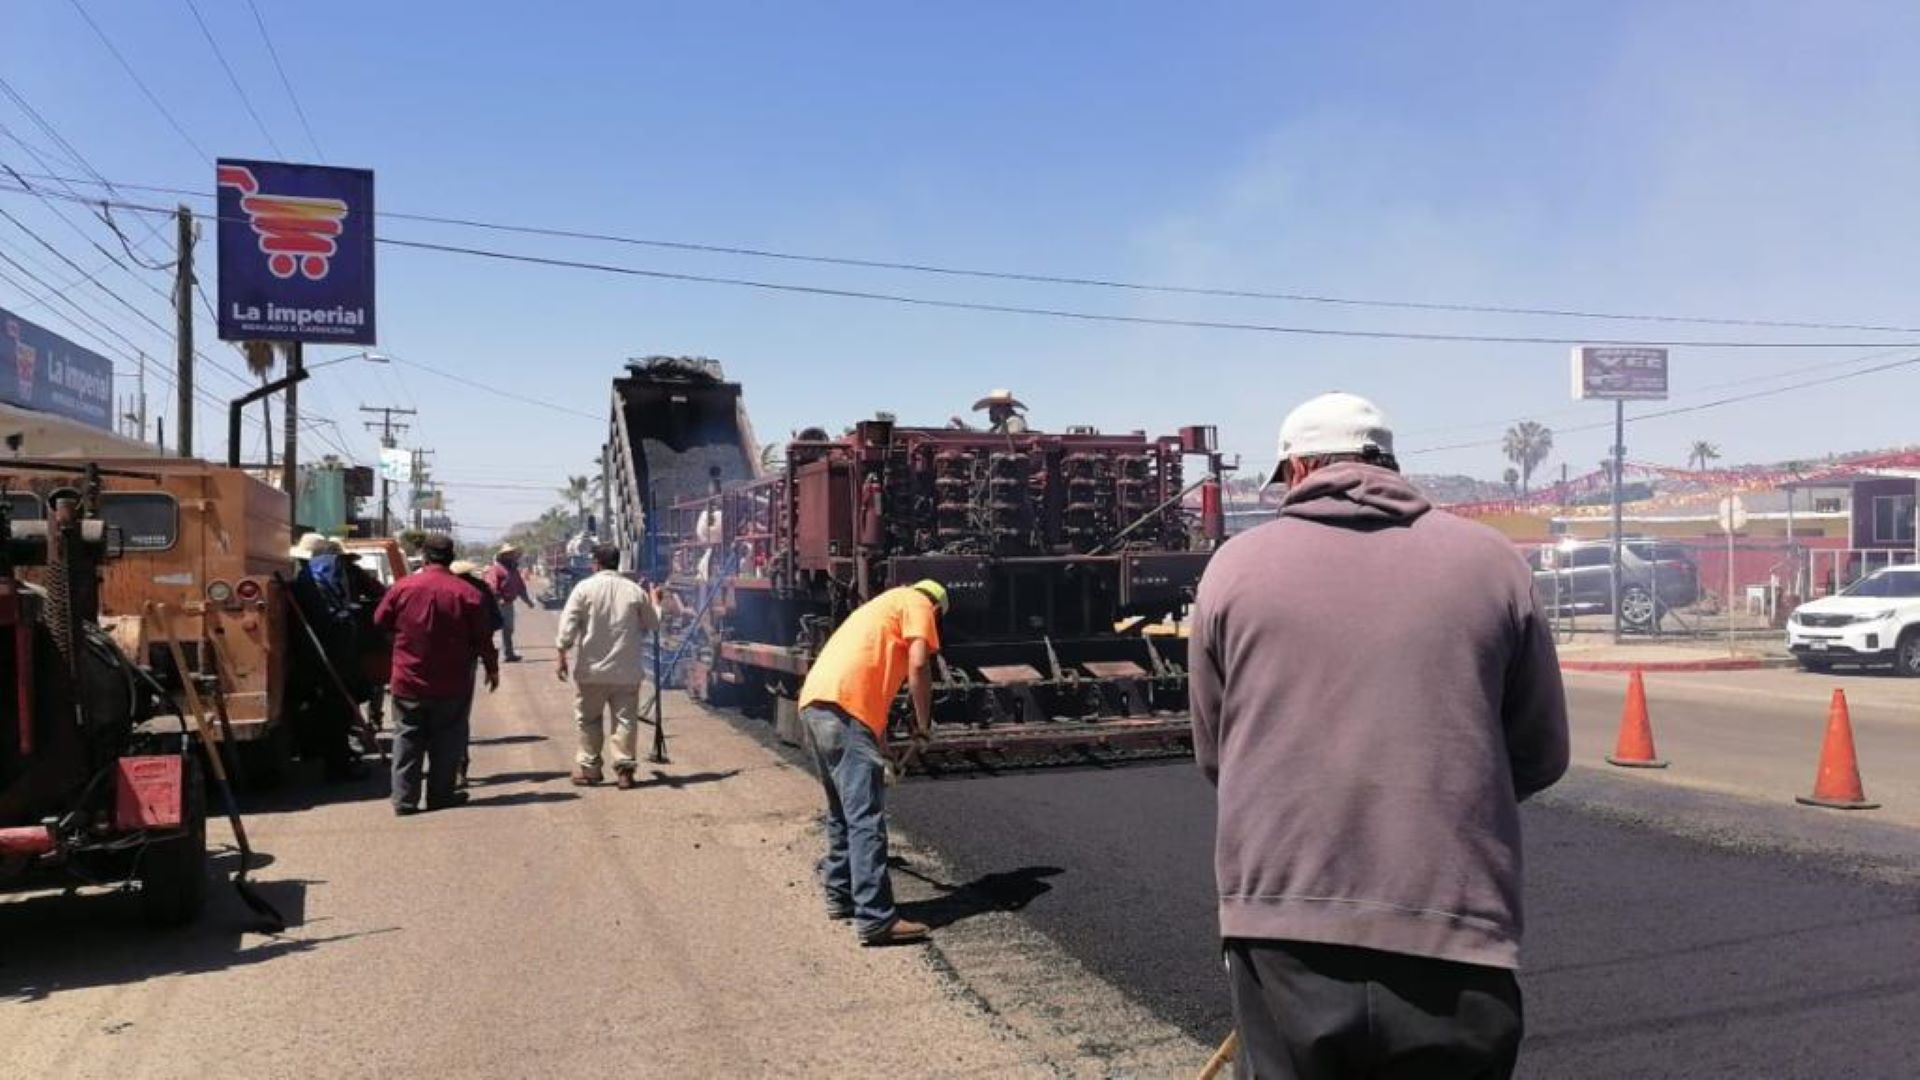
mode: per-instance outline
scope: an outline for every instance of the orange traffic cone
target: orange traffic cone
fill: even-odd
[[[1797,797],[1797,802],[1807,805],[1838,809],[1873,809],[1881,805],[1866,800],[1859,771],[1847,703],[1843,689],[1837,688],[1833,692],[1823,747],[1812,796]]]
[[[1615,750],[1606,760],[1616,766],[1640,768],[1666,768],[1669,762],[1656,756],[1647,708],[1642,671],[1636,667],[1631,673],[1628,691]]]

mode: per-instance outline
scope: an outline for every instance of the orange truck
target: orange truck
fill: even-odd
[[[101,622],[128,656],[153,670],[172,671],[165,640],[146,615],[147,604],[164,604],[173,611],[173,632],[180,637],[187,663],[201,675],[217,675],[224,690],[234,737],[250,784],[272,784],[285,776],[293,754],[292,732],[283,707],[289,635],[300,632],[274,575],[289,573],[290,504],[284,493],[241,470],[190,459],[99,460],[98,466],[125,474],[100,477],[99,514],[106,524],[108,549],[116,556],[105,563],[100,580]],[[85,478],[24,471],[11,473],[0,459],[0,477],[16,521],[41,520],[58,496],[82,497]]]

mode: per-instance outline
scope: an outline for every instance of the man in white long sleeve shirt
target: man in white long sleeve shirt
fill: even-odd
[[[557,676],[564,681],[573,676],[579,744],[572,782],[577,786],[597,785],[603,778],[602,753],[605,743],[604,714],[610,707],[614,715],[614,766],[617,787],[623,790],[634,787],[640,693],[646,678],[646,646],[649,635],[659,626],[662,603],[673,602],[659,593],[653,595],[618,572],[620,551],[604,544],[593,551],[596,572],[571,591],[562,613],[557,643]],[[570,666],[569,655],[577,649],[577,662]]]

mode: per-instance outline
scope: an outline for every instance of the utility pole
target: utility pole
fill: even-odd
[[[370,421],[363,422],[369,430],[378,432],[383,450],[397,447],[396,432],[404,433],[407,425],[393,423],[395,415],[416,415],[416,410],[384,406],[376,407],[361,405],[361,412],[378,415],[382,418],[378,422]],[[382,536],[391,536],[390,480],[386,475],[384,456],[381,465],[381,498],[380,531]]]
[[[1615,399],[1615,411],[1614,444],[1611,449],[1611,496],[1612,508],[1611,569],[1610,586],[1614,644],[1620,644],[1623,639],[1621,608],[1622,588],[1623,511],[1624,431],[1624,400]]]
[[[194,281],[193,270],[194,222],[191,208],[185,204],[179,204],[176,211],[177,233],[177,249],[175,290],[177,363],[177,406],[176,427],[179,457],[191,457],[193,452],[193,363],[194,359],[192,298]]]
[[[415,449],[412,455],[411,477],[412,527],[417,531],[423,529],[423,509],[420,503],[421,490],[429,485],[429,478],[425,459],[433,454],[431,450]]]
[[[292,506],[297,499],[298,487],[298,385],[305,378],[302,342],[292,342],[288,349],[287,373],[290,380],[285,388],[284,451],[282,466],[282,486]]]

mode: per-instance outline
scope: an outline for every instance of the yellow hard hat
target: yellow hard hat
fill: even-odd
[[[927,596],[942,614],[948,613],[950,607],[950,603],[947,591],[943,585],[931,579],[924,579],[912,584],[911,588]]]

